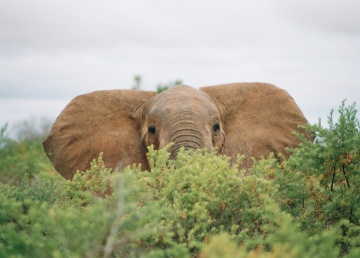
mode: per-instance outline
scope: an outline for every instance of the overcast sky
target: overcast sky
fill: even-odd
[[[20,121],[37,117],[44,117],[54,120],[69,101],[77,95],[96,90],[109,89],[131,89],[134,75],[142,75],[144,90],[155,90],[157,83],[180,79],[186,84],[196,87],[235,82],[261,81],[274,84],[290,93],[303,111],[310,123],[317,123],[320,117],[325,125],[330,109],[337,109],[344,98],[349,104],[355,102],[360,106],[360,0],[320,1],[262,1],[258,0],[244,1],[209,0],[205,1],[146,0],[116,1],[57,1],[53,0],[35,1],[0,0],[0,127],[7,122],[12,125]]]

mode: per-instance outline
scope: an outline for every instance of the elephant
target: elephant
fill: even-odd
[[[216,147],[218,153],[228,155],[232,157],[239,153],[245,155],[247,162],[252,157],[258,159],[272,152],[279,158],[280,153],[286,157],[290,156],[285,147],[297,147],[301,141],[293,135],[293,131],[304,134],[308,139],[312,135],[298,126],[309,123],[293,99],[286,91],[268,83],[251,82],[249,83],[235,83],[195,88],[184,85],[179,85],[157,94],[151,91],[131,90],[108,90],[96,91],[75,97],[64,109],[57,118],[43,144],[44,150],[58,172],[67,179],[72,179],[77,170],[83,171],[90,167],[90,162],[103,152],[103,159],[107,167],[116,168],[120,171],[126,166],[134,164],[141,164],[142,170],[149,170],[149,165],[146,156],[148,146],[153,145],[156,150],[173,143],[169,148],[170,158],[174,159],[181,147],[187,150],[202,148],[210,150]]]

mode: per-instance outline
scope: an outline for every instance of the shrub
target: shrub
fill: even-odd
[[[35,155],[37,148],[30,150],[29,146],[36,143],[25,142],[17,143],[5,137],[2,129],[0,151],[12,159],[16,157],[23,165],[14,170],[8,162],[1,163],[2,181],[0,187],[0,257],[196,257],[300,257],[360,257],[360,234],[359,123],[356,117],[355,104],[346,108],[343,102],[339,109],[339,121],[334,123],[330,114],[328,128],[322,128],[320,124],[306,127],[321,137],[324,141],[314,144],[298,134],[302,142],[300,148],[291,150],[293,154],[289,159],[279,162],[273,155],[254,162],[253,166],[245,170],[240,170],[242,158],[238,157],[238,162],[231,166],[230,158],[205,150],[188,151],[180,150],[176,160],[169,160],[169,153],[164,149],[157,151],[150,146],[148,156],[151,172],[141,171],[138,166],[128,167],[121,173],[105,167],[101,153],[98,159],[93,161],[88,171],[78,171],[72,182],[59,176],[54,176],[52,167],[46,163],[36,163],[43,158]],[[31,163],[28,157],[34,157],[35,166],[31,168],[32,173],[26,176],[25,172]],[[29,156],[17,150],[22,143],[26,152]]]
[[[0,130],[0,183],[20,184],[24,175],[26,175],[30,178],[32,178],[41,171],[54,175],[57,174],[53,168],[43,149],[41,140],[37,138],[31,139],[32,138],[26,139],[20,142],[14,140],[9,137],[7,133],[7,125],[3,126]]]
[[[104,185],[108,184],[108,169],[104,167],[100,156],[98,164],[95,160],[88,172],[94,176],[90,178],[79,171],[74,181],[69,181],[59,177],[51,178],[41,175],[34,180],[25,182],[19,188],[1,184],[0,207],[0,257],[95,257],[99,256],[110,257],[111,255],[123,257],[131,253],[141,254],[145,250],[136,250],[133,246],[136,240],[145,233],[154,231],[150,228],[143,229],[149,220],[155,222],[158,209],[150,204],[138,210],[138,201],[145,198],[138,192],[133,196],[134,189],[138,188],[133,180],[130,172],[112,176],[111,187],[115,193],[111,195],[105,195],[103,199],[97,195]],[[48,195],[50,190],[54,195]]]
[[[321,140],[313,144],[300,135],[302,142],[300,149],[292,150],[293,154],[284,164],[284,168],[276,178],[280,186],[280,201],[282,208],[293,215],[295,220],[301,222],[302,228],[311,235],[317,234],[324,230],[345,220],[347,225],[341,228],[348,228],[341,233],[337,241],[341,246],[342,254],[348,253],[351,248],[360,245],[359,240],[356,244],[347,242],[346,238],[359,239],[360,213],[360,126],[356,115],[357,111],[354,104],[346,107],[344,100],[338,110],[339,118],[337,122],[333,122],[333,111],[328,115],[328,128],[323,128],[320,123],[316,125],[307,126],[306,129],[315,133]]]

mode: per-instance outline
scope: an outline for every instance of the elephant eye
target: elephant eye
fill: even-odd
[[[220,124],[219,123],[215,123],[213,126],[213,132],[216,133],[219,131],[220,131]]]
[[[156,127],[154,126],[149,126],[148,129],[149,134],[154,135],[156,134]]]

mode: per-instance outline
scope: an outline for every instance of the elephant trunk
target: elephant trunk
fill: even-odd
[[[170,154],[170,158],[172,159],[176,158],[177,155],[181,147],[184,147],[185,150],[197,149],[206,147],[204,145],[203,137],[199,131],[197,130],[192,126],[192,127],[183,128],[175,130],[173,132],[170,136],[170,142],[174,143],[170,148],[169,150]]]

